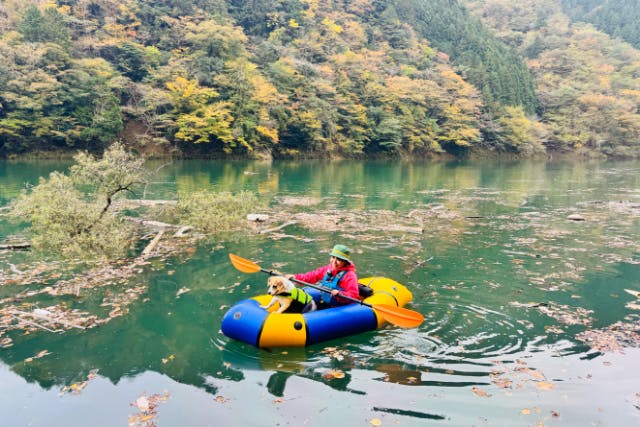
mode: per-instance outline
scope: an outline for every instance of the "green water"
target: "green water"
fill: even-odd
[[[325,210],[354,213],[387,210],[425,230],[384,231],[337,225],[335,230],[309,230],[298,223],[276,233],[222,236],[205,239],[187,254],[151,264],[131,280],[148,288],[143,298],[132,305],[128,314],[97,328],[55,334],[43,331],[25,335],[10,333],[14,346],[0,350],[0,426],[126,426],[138,396],[168,393],[169,398],[157,407],[156,426],[376,425],[393,426],[627,426],[640,425],[640,350],[632,340],[621,343],[621,351],[597,352],[575,337],[582,331],[603,329],[617,322],[637,324],[640,311],[625,306],[637,299],[624,290],[640,291],[640,163],[489,163],[313,162],[235,163],[184,161],[162,167],[143,195],[147,198],[171,199],[178,193],[206,189],[225,191],[251,190],[272,207],[295,212]],[[266,276],[241,274],[228,263],[229,252],[287,272],[300,272],[328,261],[327,250],[338,241],[352,246],[359,276],[384,275],[407,285],[415,297],[409,307],[426,315],[421,327],[408,330],[392,327],[302,349],[261,350],[230,340],[219,333],[221,317],[230,304],[266,290]],[[57,163],[0,163],[0,208],[16,196],[24,185],[65,165]],[[30,252],[0,252],[0,299],[17,290],[3,279],[32,260]],[[563,307],[570,314],[579,309],[592,310],[590,323],[569,325],[536,307]],[[21,228],[0,215],[0,240],[22,233]],[[94,368],[98,374],[77,394],[64,392],[63,387],[84,381]],[[287,206],[282,200],[305,197],[321,202],[315,206]],[[51,354],[24,362],[44,349]],[[344,378],[330,378],[333,369],[345,373]],[[585,221],[567,220],[572,213],[581,215]],[[90,301],[69,302],[88,305]]]

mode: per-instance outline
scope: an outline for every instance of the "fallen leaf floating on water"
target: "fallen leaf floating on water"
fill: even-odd
[[[550,390],[555,388],[555,385],[549,382],[543,381],[538,381],[534,383],[539,390]]]
[[[91,369],[89,373],[87,377],[87,378],[89,381],[93,380],[97,378],[97,374],[99,371],[99,369]]]
[[[83,382],[74,383],[68,386],[64,386],[61,390],[61,394],[68,393],[72,393],[70,394],[76,395],[80,394],[82,391],[87,385],[87,381],[83,381]]]
[[[191,289],[184,287],[183,287],[179,289],[176,294],[176,298],[183,294],[191,291]]]
[[[494,378],[496,379],[492,379],[492,383],[499,387],[504,388],[511,388],[512,384],[511,380],[507,378]]]
[[[141,395],[143,396],[138,397],[134,403],[133,406],[134,406],[139,410],[142,412],[146,413],[150,412],[151,408],[151,405],[149,400],[146,395]]]
[[[42,350],[35,355],[31,357],[25,359],[24,362],[27,363],[31,362],[36,359],[38,359],[47,355],[52,354],[46,350]]]
[[[525,408],[521,410],[521,414],[525,415],[529,415],[531,412],[531,410],[527,408]]]
[[[640,333],[636,332],[640,329],[640,320],[629,322],[617,322],[604,329],[594,330],[587,330],[576,335],[577,339],[583,342],[593,349],[602,352],[616,352],[623,353],[623,347],[636,347],[640,346]]]
[[[593,314],[593,310],[588,310],[581,307],[571,307],[567,305],[558,304],[554,302],[544,303],[524,303],[512,302],[509,304],[516,307],[533,308],[548,316],[553,318],[566,325],[589,325],[593,322],[593,318],[589,315]]]
[[[369,423],[370,425],[375,426],[380,426],[382,425],[382,421],[381,420],[377,418],[374,418],[369,421]]]
[[[333,369],[326,372],[323,376],[326,380],[346,378],[344,377],[346,376],[344,372],[340,370],[333,370]]]
[[[327,354],[331,357],[339,361],[345,360],[344,359],[344,357],[348,355],[350,351],[343,349],[339,349],[335,347],[328,347],[321,352]]]
[[[141,412],[138,414],[130,415],[128,419],[129,427],[155,427],[155,423],[154,420],[157,415],[157,411],[156,409],[159,404],[165,401],[170,397],[169,393],[166,390],[165,393],[161,395],[157,394],[147,397],[144,393],[136,399],[136,401],[130,404],[136,408]]]
[[[640,298],[640,291],[631,290],[627,289],[625,289],[625,293],[626,292],[633,296],[637,298]]]
[[[69,393],[76,395],[80,394],[84,388],[88,385],[89,382],[97,378],[98,369],[92,369],[87,376],[87,381],[77,382],[72,384],[68,386],[64,386],[61,390],[60,394]]]
[[[472,387],[471,390],[474,394],[480,397],[489,397],[492,395],[487,392],[477,387]]]

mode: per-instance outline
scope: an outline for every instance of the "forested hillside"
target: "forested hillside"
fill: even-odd
[[[117,139],[151,155],[317,156],[330,157],[493,153],[526,156],[552,151],[628,156],[639,155],[640,123],[640,56],[636,49],[587,25],[575,23],[562,11],[568,0],[527,0],[513,4],[505,0],[466,1],[386,0],[120,0],[4,0],[0,8],[0,155],[11,155],[38,151],[87,149],[99,151]]]
[[[636,48],[640,48],[640,0],[560,0],[563,12],[567,14],[574,20],[587,22],[592,24],[601,31],[614,37],[619,37],[631,44]]]
[[[536,80],[536,89],[539,105],[539,119],[548,132],[546,150],[590,152],[603,153],[610,156],[637,156],[640,139],[640,117],[638,109],[640,102],[640,52],[621,40],[612,38],[588,24],[578,22],[572,23],[555,0],[525,0],[515,3],[504,0],[488,0],[484,1],[466,1],[469,8],[491,28],[500,39],[517,49],[526,57]]]

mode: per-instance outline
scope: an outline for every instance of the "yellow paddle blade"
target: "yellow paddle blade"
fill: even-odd
[[[229,257],[234,267],[240,271],[246,273],[255,273],[261,271],[261,267],[257,264],[249,260],[240,257],[230,253]]]
[[[371,307],[381,315],[388,322],[403,328],[413,328],[418,326],[422,323],[424,319],[423,315],[417,312],[400,307],[393,306],[385,304],[372,304]]]

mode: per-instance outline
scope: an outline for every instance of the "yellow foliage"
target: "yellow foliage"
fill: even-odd
[[[214,103],[199,109],[192,113],[179,115],[176,121],[179,130],[175,134],[176,138],[184,141],[198,143],[210,141],[211,137],[215,137],[224,142],[230,143],[235,139],[230,129],[233,118],[230,112],[228,103]]]
[[[299,24],[298,23],[295,19],[291,18],[289,21],[289,27],[292,28],[299,28]]]
[[[218,96],[218,94],[214,89],[199,87],[197,80],[189,80],[183,77],[179,76],[172,81],[166,83],[166,87],[170,91],[170,95],[174,104],[175,109],[179,111],[189,111],[200,107],[208,102],[212,99]]]
[[[166,83],[166,87],[173,93],[181,97],[187,98],[193,95],[196,89],[198,84],[196,80],[189,80],[183,77],[179,76],[172,82]]]
[[[616,104],[616,97],[606,95],[602,94],[586,94],[579,97],[578,101],[586,107],[605,108],[612,105]]]
[[[264,104],[271,103],[276,101],[278,97],[278,93],[276,88],[268,81],[261,75],[255,75],[252,79],[252,83],[254,90],[253,95],[253,99],[258,102]]]
[[[610,77],[608,76],[599,76],[598,79],[600,86],[605,89],[609,89],[611,88],[610,81]]]
[[[116,38],[125,38],[126,32],[125,26],[120,24],[112,23],[105,23],[103,27],[104,30],[110,35]]]
[[[465,127],[458,129],[458,136],[456,140],[456,144],[462,146],[470,146],[472,142],[474,142],[478,140],[480,136],[480,132],[478,128],[472,127]]]
[[[308,111],[302,111],[298,116],[299,120],[308,128],[318,130],[322,128],[322,124],[314,112]]]
[[[425,94],[421,85],[422,81],[412,79],[406,76],[392,76],[386,79],[386,89],[393,94],[399,99],[409,99],[418,102],[424,101]]]
[[[340,34],[343,30],[342,26],[341,26],[335,22],[335,21],[328,18],[324,18],[322,22],[322,24],[335,34]]]
[[[102,58],[83,58],[75,61],[79,66],[96,75],[100,77],[107,78],[111,78],[114,74],[114,70],[112,65],[107,61]]]
[[[268,128],[264,126],[260,125],[258,125],[255,129],[257,133],[271,140],[272,142],[277,143],[278,141],[278,133],[277,129],[272,128]]]
[[[624,89],[620,92],[624,95],[627,96],[634,98],[636,102],[640,102],[640,90],[630,89]]]
[[[314,18],[318,10],[319,6],[319,1],[317,0],[301,0],[301,4],[306,4],[307,8],[303,13],[307,18],[312,19]]]

